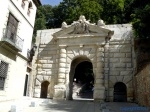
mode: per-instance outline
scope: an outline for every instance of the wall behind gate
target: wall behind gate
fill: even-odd
[[[123,82],[127,87],[127,99],[128,101],[132,101],[133,99],[133,77],[135,65],[134,61],[134,47],[132,31],[132,26],[129,24],[123,24],[119,25],[108,25],[105,27],[114,31],[114,34],[110,40],[110,42],[105,46],[105,50],[104,71],[104,76],[106,91],[107,100],[113,101],[113,98],[114,86],[116,82]]]

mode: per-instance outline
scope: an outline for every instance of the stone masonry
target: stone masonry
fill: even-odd
[[[94,100],[105,101],[105,100],[109,101],[113,101],[114,85],[118,82],[122,82],[126,85],[127,89],[127,100],[130,101],[133,99],[133,77],[135,66],[133,43],[132,27],[130,24],[110,25],[106,25],[98,23],[98,25],[92,24],[88,22],[85,18],[80,18],[79,20],[68,26],[65,22],[62,24],[62,28],[45,30],[41,30],[37,32],[37,36],[36,45],[39,47],[35,54],[33,62],[32,79],[32,84],[30,88],[30,93],[35,97],[40,97],[41,91],[41,85],[44,81],[48,81],[50,83],[48,87],[48,97],[55,99],[72,99],[72,84],[76,66],[80,63],[84,61],[88,61],[92,63],[93,67],[93,71],[95,80],[94,85],[94,92],[93,96]]]

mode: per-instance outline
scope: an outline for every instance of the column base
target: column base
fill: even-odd
[[[53,99],[64,99],[65,97],[65,92],[66,88],[65,85],[55,85],[54,88],[54,95]]]
[[[105,87],[103,86],[99,87],[95,87],[94,90],[94,95],[93,98],[94,96],[94,101],[104,102],[106,97],[105,94]]]

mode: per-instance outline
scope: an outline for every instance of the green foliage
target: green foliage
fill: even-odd
[[[91,21],[91,23],[97,23],[97,22],[100,18],[103,19],[106,24],[113,24],[132,23],[136,37],[141,38],[150,38],[150,27],[149,29],[150,24],[149,19],[150,21],[150,1],[148,0],[64,0],[57,6],[53,7],[50,5],[44,5],[38,8],[36,17],[35,26],[34,30],[33,41],[35,41],[36,33],[37,30],[48,29],[53,28],[57,28],[61,27],[62,22],[64,21],[68,24],[70,24],[74,21],[78,20],[80,15],[85,15],[86,19]]]
[[[134,32],[137,38],[150,38],[150,27],[149,29],[150,23],[150,1],[148,0],[143,0],[145,1],[139,0],[134,0],[134,11],[132,15],[131,13],[133,28],[134,28]]]

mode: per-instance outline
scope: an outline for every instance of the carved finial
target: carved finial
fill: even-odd
[[[105,24],[103,20],[101,19],[99,20],[98,21],[97,25],[100,26],[105,26]]]
[[[64,29],[68,27],[67,23],[65,22],[63,22],[61,28]]]

